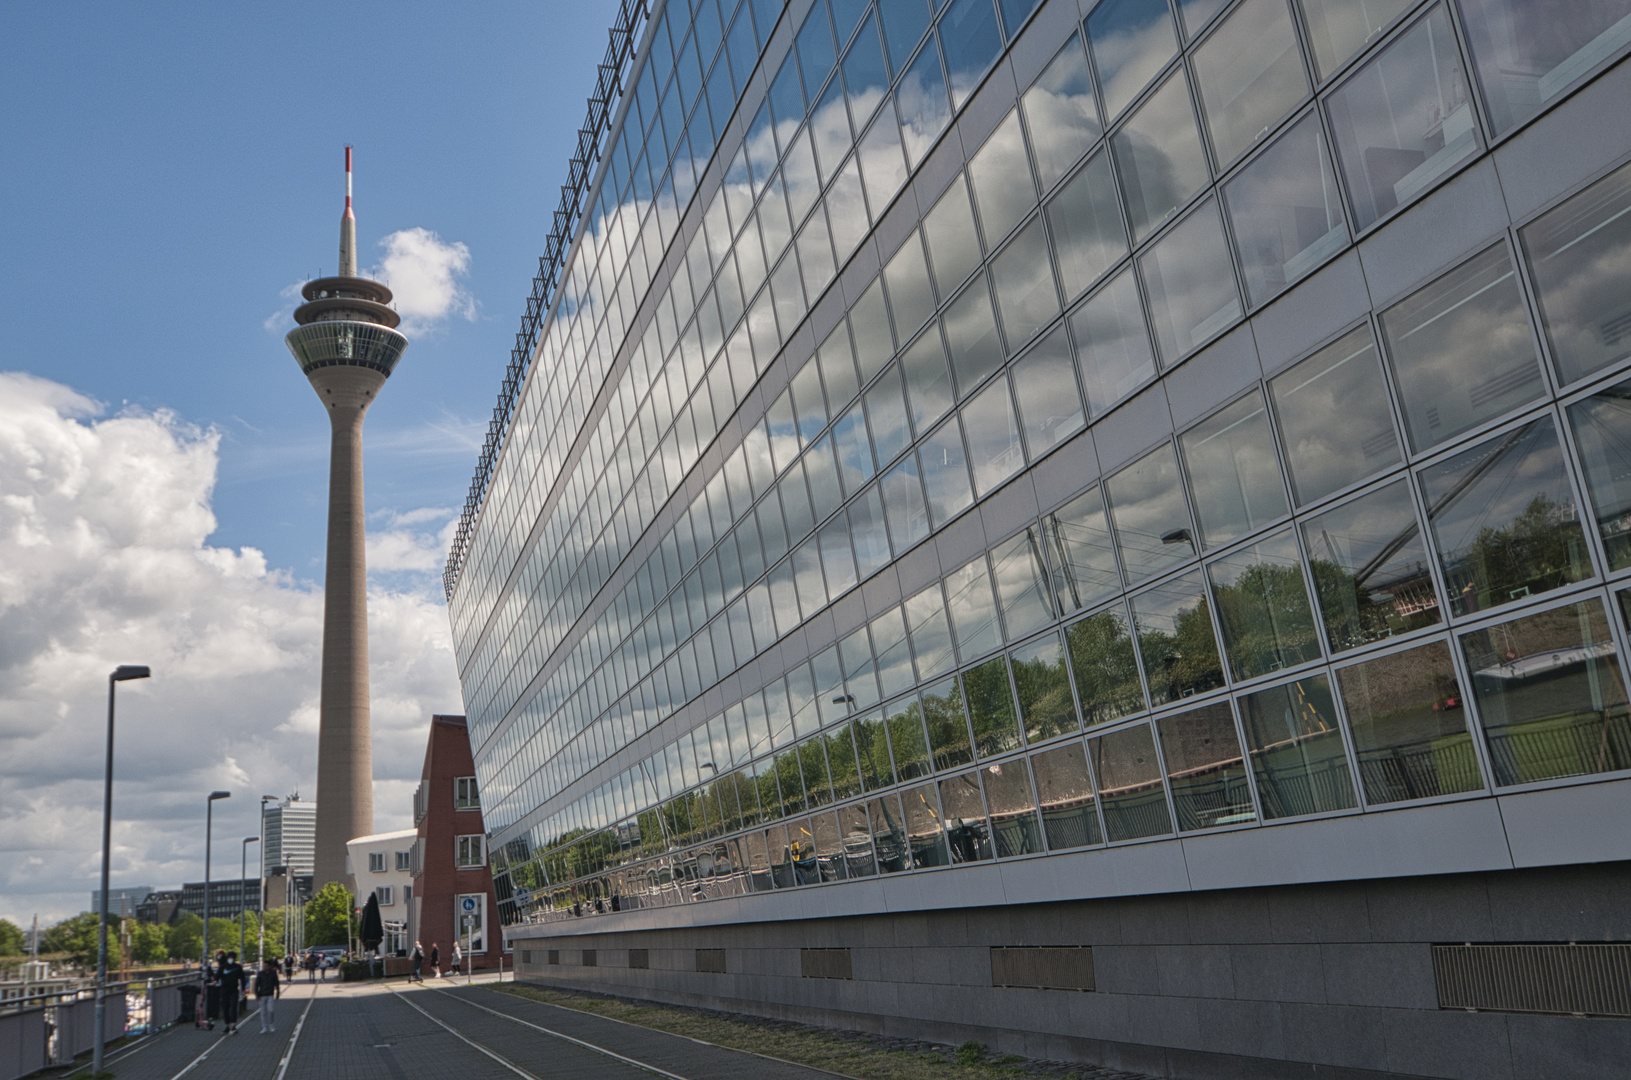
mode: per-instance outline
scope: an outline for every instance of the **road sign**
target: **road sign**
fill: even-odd
[[[471,896],[462,897],[461,904],[462,910],[467,913],[471,913],[477,911],[477,901],[475,897]]]
[[[523,906],[530,904],[532,897],[530,890],[523,888],[515,891],[513,895],[513,900],[516,905]]]

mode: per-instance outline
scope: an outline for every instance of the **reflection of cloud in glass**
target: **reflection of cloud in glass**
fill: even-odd
[[[1117,541],[1129,583],[1137,583],[1195,556],[1196,548],[1180,483],[1175,451],[1168,443],[1105,481]]]
[[[1084,52],[1079,38],[1073,35],[1025,95],[1022,102],[1043,190],[1050,188],[1087,150],[1102,132]]]
[[[907,157],[914,167],[922,159],[949,122],[951,113],[937,46],[932,39],[903,76],[896,91]]]
[[[987,245],[996,245],[1037,202],[1018,113],[1016,109],[1011,111],[971,160],[968,169]]]
[[[1077,361],[1091,412],[1100,416],[1155,374],[1155,361],[1132,271],[1129,267],[1073,314],[1069,321],[1076,341]]]
[[[1107,109],[1112,118],[1126,106],[1176,51],[1177,45],[1170,11],[1165,0],[1103,0],[1087,19],[1088,35]]]
[[[1214,204],[1208,200],[1137,260],[1150,297],[1156,337],[1163,364],[1169,366],[1222,332],[1242,315],[1230,258]]]
[[[1157,228],[1209,182],[1209,171],[1182,72],[1174,75],[1144,103],[1111,140],[1135,238],[1142,239]]]

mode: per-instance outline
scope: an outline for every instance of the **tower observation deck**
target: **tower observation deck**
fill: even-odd
[[[331,416],[331,451],[321,684],[314,889],[334,880],[346,883],[346,842],[373,832],[370,694],[368,664],[362,438],[363,418],[409,344],[397,327],[401,319],[390,307],[391,289],[356,273],[355,224],[351,202],[351,147],[346,147],[346,203],[341,225],[339,274],[310,281],[301,290],[305,301],[293,314],[298,326],[287,334],[285,342]]]

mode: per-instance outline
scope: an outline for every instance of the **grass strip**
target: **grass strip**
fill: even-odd
[[[949,1077],[982,1080],[1028,1075],[1074,1080],[1133,1076],[1094,1068],[1065,1072],[1055,1063],[1034,1062],[1014,1055],[990,1056],[982,1045],[972,1040],[955,1049],[896,1049],[864,1033],[843,1033],[798,1024],[515,984],[503,984],[486,988],[531,1000],[615,1019],[655,1030],[706,1041],[723,1047],[761,1054],[863,1080],[944,1080]]]

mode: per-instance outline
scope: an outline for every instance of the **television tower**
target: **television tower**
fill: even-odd
[[[397,328],[400,318],[388,305],[393,295],[387,286],[358,276],[352,197],[352,149],[345,147],[346,200],[341,224],[338,275],[309,281],[301,288],[305,302],[293,313],[297,324],[285,341],[329,413],[332,429],[319,732],[314,892],[330,881],[353,885],[346,871],[347,841],[373,832],[371,730],[364,524],[362,433],[364,415],[409,345]]]

